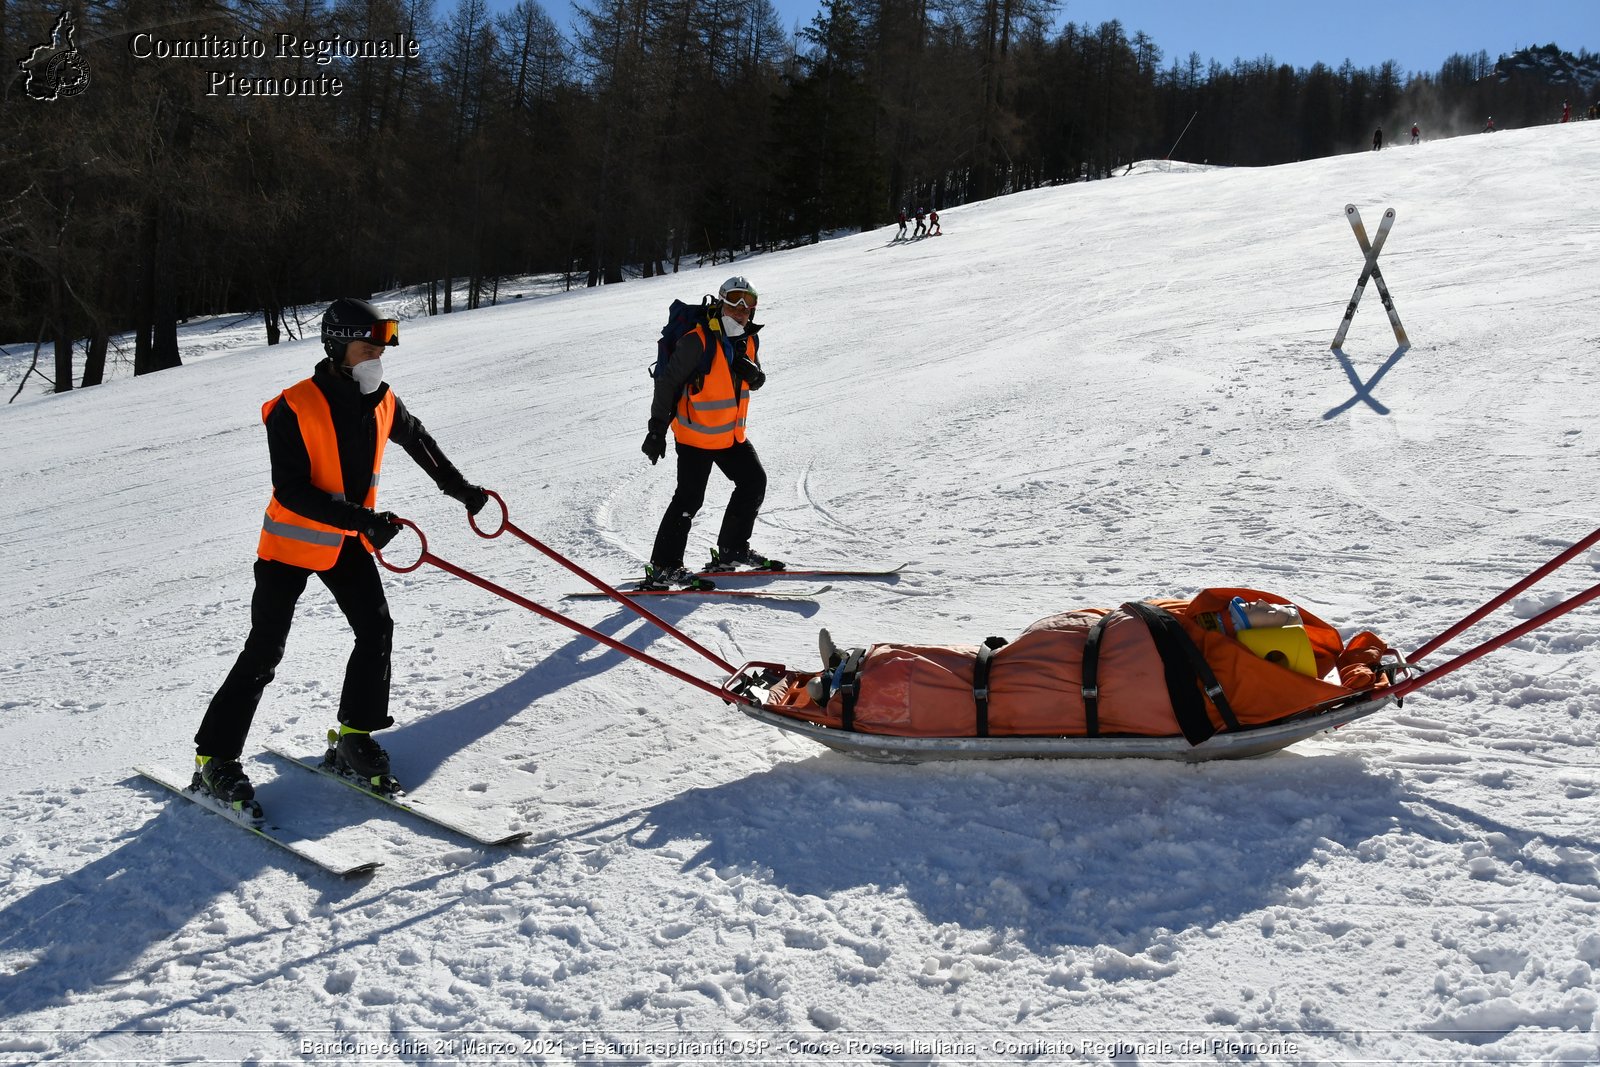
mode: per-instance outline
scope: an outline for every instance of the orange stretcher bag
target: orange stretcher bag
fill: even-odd
[[[1217,732],[1278,722],[1385,682],[1376,666],[1388,646],[1366,631],[1344,643],[1334,627],[1301,608],[1293,644],[1268,640],[1270,660],[1240,641],[1227,613],[1234,598],[1287,606],[1291,602],[1275,594],[1240,588],[1208,588],[1189,601],[1132,602],[1115,609],[1087,608],[1054,615],[1035,623],[1010,643],[992,637],[981,646],[872,645],[841,656],[839,664],[784,688],[767,709],[818,724],[862,733],[922,738],[1008,736],[1093,737],[1104,735],[1182,737],[1196,745]]]

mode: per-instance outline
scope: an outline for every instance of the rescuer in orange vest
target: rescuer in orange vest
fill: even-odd
[[[709,567],[748,567],[777,570],[784,566],[753,551],[748,541],[765,495],[766,474],[751,443],[746,438],[746,418],[750,394],[766,382],[758,356],[760,325],[752,321],[759,295],[745,278],[737,275],[724,282],[705,319],[681,336],[667,365],[657,372],[647,434],[641,450],[654,464],[666,454],[665,434],[669,424],[676,440],[677,482],[675,493],[661,521],[641,588],[665,588],[675,585],[710,586],[685,568],[683,558],[693,518],[702,505],[713,465],[734,483]]]
[[[210,703],[196,738],[196,785],[238,808],[253,798],[253,788],[238,760],[259,701],[283,655],[296,603],[313,573],[328,588],[355,634],[355,645],[347,663],[339,705],[336,762],[340,769],[386,789],[393,787],[387,756],[370,733],[394,724],[388,713],[392,622],[372,551],[383,547],[402,529],[393,513],[374,510],[385,443],[399,444],[445,493],[460,501],[474,515],[488,502],[484,490],[469,483],[446,458],[428,432],[384,382],[381,356],[385,347],[398,345],[398,323],[362,299],[335,300],[322,317],[321,336],[327,358],[317,364],[313,374],[265,403],[262,410],[271,461],[272,490],[258,544],[250,631],[241,654]]]

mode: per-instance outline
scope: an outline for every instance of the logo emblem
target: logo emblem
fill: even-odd
[[[25,76],[23,88],[27,97],[48,102],[80,95],[89,83],[89,70],[75,42],[76,24],[70,11],[63,10],[54,24],[49,43],[36,45],[28,58],[17,61]]]

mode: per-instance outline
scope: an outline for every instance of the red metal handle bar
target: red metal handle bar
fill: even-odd
[[[1386,692],[1397,699],[1412,691],[1481,657],[1524,635],[1545,625],[1564,614],[1600,597],[1600,584],[1596,584],[1583,592],[1504,632],[1498,636],[1482,643],[1441,665],[1426,671],[1391,688]]]
[[[1423,645],[1411,654],[1409,661],[1415,663],[1447,641],[1473,625],[1529,587],[1569,561],[1600,540],[1600,528],[1558,555]]]
[[[696,677],[672,665],[630,647],[618,640],[566,617],[560,613],[524,598],[428,552],[425,536],[411,520],[398,519],[398,524],[414,529],[422,545],[418,559],[408,566],[399,566],[389,563],[378,550],[375,554],[382,565],[398,573],[408,573],[427,563],[473,584],[588,638],[727,701],[753,703],[747,698],[742,699],[729,693],[722,687]]]
[[[491,490],[485,490],[486,495],[500,505],[502,516],[500,526],[492,532],[486,532],[479,527],[474,516],[469,514],[469,521],[475,533],[486,539],[493,539],[508,531],[572,572],[595,588],[663,630],[707,659],[724,672],[731,674],[734,670],[732,665],[655,614],[554,550],[545,545],[510,522],[506,503],[499,494]]]
[[[384,556],[380,548],[373,546],[374,554],[380,564],[386,568],[397,573],[409,573],[415,571],[430,558],[425,535],[416,524],[407,519],[396,517],[397,524],[402,526],[411,528],[418,536],[420,544],[419,558],[408,566],[400,566],[390,563]]]

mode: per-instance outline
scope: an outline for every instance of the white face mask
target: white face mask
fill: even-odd
[[[742,336],[745,331],[745,326],[729,315],[723,315],[721,319],[723,331],[728,337],[737,337]]]
[[[376,391],[383,382],[383,370],[381,358],[375,358],[357,364],[350,369],[351,374],[363,394],[370,394]]]

